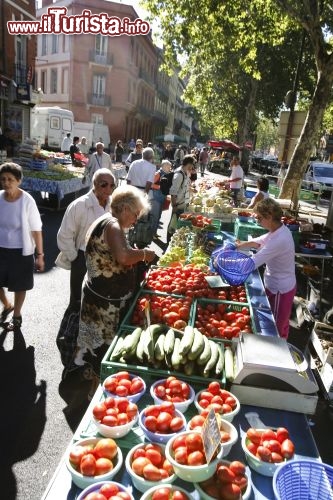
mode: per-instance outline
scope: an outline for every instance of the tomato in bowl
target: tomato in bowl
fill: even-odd
[[[183,413],[187,410],[190,405],[194,400],[195,396],[195,392],[193,388],[187,382],[179,380],[176,376],[171,376],[166,379],[157,380],[157,381],[153,383],[150,389],[150,393],[156,404],[160,404],[164,401],[171,401],[174,405],[176,409]]]
[[[106,396],[110,396],[115,398],[122,397],[126,397],[130,401],[136,403],[142,397],[146,390],[146,384],[144,380],[137,375],[131,374],[126,371],[122,371],[111,375],[106,378],[103,383],[103,390]]]

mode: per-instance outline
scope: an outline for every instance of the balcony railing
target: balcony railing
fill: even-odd
[[[88,104],[98,106],[111,106],[111,96],[91,93],[90,95],[89,93],[87,99],[88,103]]]
[[[93,49],[92,49],[89,54],[89,61],[93,63],[105,66],[112,66],[113,64],[113,54],[107,54],[109,53],[102,54],[97,52]]]

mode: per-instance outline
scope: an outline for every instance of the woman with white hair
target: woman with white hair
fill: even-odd
[[[83,364],[87,359],[93,365],[95,372],[99,374],[100,362],[117,331],[120,319],[137,286],[137,265],[141,262],[151,263],[155,257],[155,252],[147,248],[139,249],[130,247],[126,237],[126,230],[134,224],[144,214],[148,212],[150,205],[143,191],[129,185],[122,185],[113,192],[111,204],[111,214],[104,215],[92,224],[87,234],[86,255],[87,274],[82,293],[79,332],[77,343],[78,351],[75,361],[77,365]]]

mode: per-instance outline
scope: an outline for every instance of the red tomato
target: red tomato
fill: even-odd
[[[130,420],[127,414],[128,413],[119,413],[117,418],[118,422],[118,425],[126,425],[129,421]]]
[[[246,468],[244,464],[242,462],[238,461],[233,461],[229,464],[229,468],[236,476],[239,475],[244,475],[246,472]]]
[[[79,446],[75,446],[70,450],[69,459],[74,468],[77,468],[79,465],[83,456],[88,453],[88,449],[85,447],[78,445]]]
[[[271,429],[266,429],[262,431],[261,441],[276,440],[276,432]]]
[[[185,436],[184,435],[175,437],[172,443],[172,449],[175,450],[180,447],[184,447],[185,445]]]
[[[136,404],[131,402],[130,401],[127,407],[126,412],[127,415],[129,420],[131,420],[135,418],[137,416],[138,412],[138,408]]]
[[[184,426],[184,423],[182,418],[177,416],[175,417],[173,417],[170,422],[169,427],[172,432],[177,432],[181,430]]]
[[[263,446],[259,445],[257,449],[257,455],[262,461],[266,462],[270,462],[271,460],[271,451],[267,448]]]
[[[129,404],[129,400],[125,397],[118,397],[120,398],[116,399],[116,405],[119,411],[119,413],[126,413],[127,408]]]
[[[94,476],[96,471],[96,460],[93,454],[89,453],[91,454],[84,455],[81,460],[80,465],[80,471],[82,475],[87,476]]]
[[[262,432],[254,428],[249,428],[247,431],[247,436],[249,440],[256,444],[260,444],[261,440]]]
[[[287,429],[282,427],[281,427],[276,430],[276,432],[277,440],[281,443],[286,439],[290,438],[289,437],[289,433]]]
[[[176,462],[180,464],[187,465],[187,459],[188,455],[187,448],[186,446],[179,446],[181,447],[177,447],[174,452],[174,458]]]
[[[96,457],[98,457],[109,458],[111,461],[117,454],[117,445],[115,441],[113,439],[109,438],[101,438],[97,443],[94,448],[94,453]]]
[[[169,500],[170,498],[169,493],[170,495],[170,489],[168,488],[160,488],[156,490],[152,493],[151,500]]]
[[[190,433],[185,436],[185,444],[189,453],[193,452],[194,451],[202,451],[203,449],[203,443],[201,435],[196,433]]]
[[[151,405],[144,409],[144,414],[147,418],[147,416],[152,416],[157,417],[159,413],[159,407],[156,405]]]
[[[157,467],[159,467],[162,465],[163,461],[163,457],[161,453],[157,450],[153,448],[150,448],[146,450],[146,456],[151,462],[151,463]]]
[[[161,411],[157,418],[157,431],[164,433],[165,433],[169,432],[170,428],[170,424],[172,420],[172,418],[171,414],[165,411]]]
[[[118,486],[113,483],[104,483],[99,490],[99,492],[103,494],[107,499],[114,495],[116,495],[119,491],[119,490]]]
[[[109,376],[104,382],[104,386],[106,390],[112,393],[116,392],[115,391],[115,389],[118,383],[116,377],[112,376]]]
[[[208,390],[211,394],[215,395],[219,395],[221,387],[220,388],[220,383],[216,381],[212,381],[214,382],[210,382],[208,386]]]
[[[205,419],[202,415],[202,414],[198,415],[195,415],[189,422],[189,426],[191,430],[192,430],[197,427],[202,427],[203,423],[204,423]]]
[[[224,465],[219,465],[216,472],[218,479],[221,483],[232,483],[235,478],[235,473],[228,467]]]
[[[281,454],[283,458],[289,459],[293,457],[295,451],[295,447],[293,442],[289,439],[287,439],[283,441],[281,445]]]
[[[134,473],[140,476],[144,475],[143,474],[143,468],[147,465],[152,463],[145,457],[139,457],[135,459],[132,462],[131,466]]]
[[[96,460],[96,464],[95,475],[100,475],[105,474],[113,469],[113,465],[112,461],[106,458],[99,458]]]
[[[99,403],[95,405],[93,409],[93,415],[96,420],[103,420],[101,419],[105,416],[107,408],[105,404],[103,403]]]
[[[160,470],[156,466],[151,463],[149,463],[143,467],[143,477],[148,480],[151,481],[160,481],[161,479],[161,474]]]
[[[204,465],[206,462],[206,460],[203,452],[201,451],[193,451],[193,452],[189,454],[187,460],[187,464],[190,466],[197,466]]]
[[[229,482],[230,483],[223,483],[219,489],[221,497],[222,498],[226,500],[237,500],[242,497],[241,496],[241,492],[242,493],[240,488],[237,484]]]
[[[130,389],[130,394],[136,394],[142,391],[144,387],[144,385],[143,381],[139,378],[136,377],[132,379]]]
[[[101,423],[104,425],[108,425],[106,426],[113,427],[119,425],[117,416],[110,415],[106,415],[102,420]]]
[[[117,380],[125,379],[130,380],[130,376],[129,372],[125,371],[120,371],[113,375]]]
[[[166,412],[173,416],[175,411],[175,407],[173,403],[171,402],[165,401],[160,404],[162,405],[159,405],[159,411],[162,412]]]
[[[144,423],[145,427],[151,432],[156,432],[157,428],[157,419],[155,416],[151,415],[150,415],[145,418]]]
[[[90,492],[85,498],[85,500],[106,500],[111,497],[106,497],[106,496],[99,492]]]

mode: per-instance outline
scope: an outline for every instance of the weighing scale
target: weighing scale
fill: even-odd
[[[301,351],[300,351],[280,337],[244,334],[240,338],[237,346],[234,384],[264,388],[275,390],[293,392],[308,395],[316,393],[319,389],[314,376],[310,368]]]

